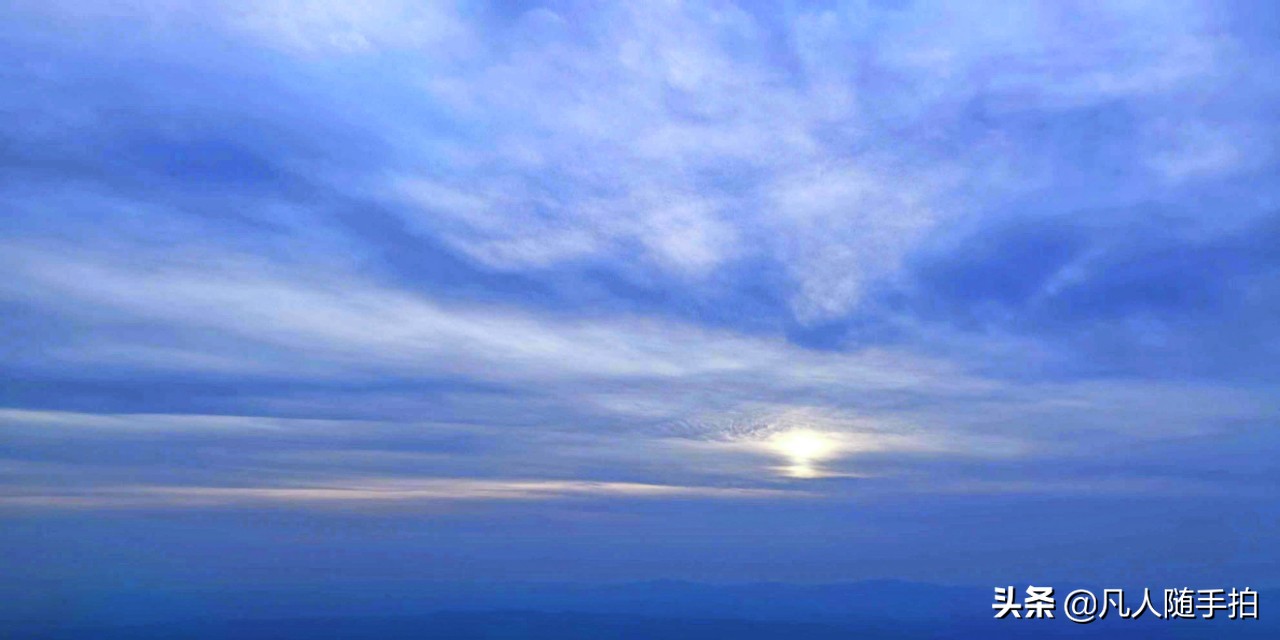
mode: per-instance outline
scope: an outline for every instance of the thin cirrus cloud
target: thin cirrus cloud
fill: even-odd
[[[1208,177],[1255,163],[1262,150],[1231,133],[1249,125],[1232,112],[1209,118],[1168,108],[1188,91],[1201,91],[1240,61],[1240,52],[1213,35],[1217,15],[1198,4],[1180,5],[1159,19],[1128,7],[1085,9],[1009,7],[996,14],[954,7],[935,12],[799,10],[776,27],[765,17],[735,7],[617,9],[589,14],[540,9],[486,21],[485,10],[377,2],[357,10],[329,3],[281,2],[249,5],[217,4],[207,7],[227,36],[278,49],[301,65],[332,58],[350,65],[386,64],[396,91],[385,107],[333,100],[349,81],[322,77],[312,97],[394,151],[394,166],[343,168],[337,181],[397,209],[409,228],[447,244],[487,268],[511,271],[588,263],[629,271],[640,268],[693,284],[744,260],[776,261],[791,286],[787,305],[801,323],[823,322],[854,311],[871,282],[892,274],[905,254],[931,229],[993,199],[1019,196],[1051,180],[1060,160],[1019,135],[1019,120],[1046,112],[1070,114],[1125,100],[1138,112],[1160,111],[1134,131],[1152,180]],[[1009,129],[973,125],[974,107],[1009,116]],[[392,110],[419,109],[425,126]],[[1154,142],[1171,130],[1183,133],[1166,146]],[[425,57],[413,64],[398,57],[414,51]],[[779,38],[793,50],[776,51]]]
[[[416,480],[366,478],[362,479],[338,479],[316,486],[223,487],[181,486],[96,486],[79,490],[26,488],[19,495],[0,494],[0,506],[15,507],[90,509],[117,508],[203,508],[225,506],[281,505],[288,506],[362,506],[391,503],[445,503],[483,501],[522,501],[575,498],[647,498],[775,499],[804,493],[768,489],[699,487],[613,482],[527,480],[488,480],[439,478]]]
[[[803,376],[832,379],[857,375],[865,385],[893,387],[909,384],[921,376],[937,377],[945,365],[921,360],[918,366],[882,367],[874,353],[860,357],[810,352],[777,341],[671,322],[637,319],[582,320],[494,307],[441,305],[421,296],[341,274],[275,269],[247,256],[222,255],[204,263],[182,256],[154,255],[143,268],[103,255],[78,258],[57,249],[15,248],[9,252],[14,273],[24,281],[6,287],[11,296],[54,311],[75,315],[76,309],[93,308],[115,323],[152,323],[174,329],[208,330],[243,340],[246,346],[269,345],[339,367],[374,367],[389,371],[466,375],[489,379],[626,378],[673,378],[770,370],[774,376]],[[62,351],[68,359],[95,359],[95,345]],[[123,356],[118,346],[103,356],[112,359]]]
[[[1274,82],[1258,73],[1275,55],[1240,33],[1248,17],[1205,3],[1071,7],[1054,5],[764,8],[667,4],[606,8],[278,1],[261,3],[39,3],[4,8],[16,86],[4,91],[6,155],[8,212],[0,296],[13,346],[6,354],[5,437],[20,445],[5,458],[11,505],[161,505],[556,500],[579,497],[784,498],[798,494],[770,437],[807,429],[835,442],[805,493],[842,501],[892,485],[907,492],[1092,490],[1114,475],[1152,492],[1232,490],[1268,476],[1276,393],[1266,373],[1277,348],[1274,187],[1257,179],[1272,163]],[[204,465],[185,471],[156,452],[193,440]],[[47,490],[53,477],[80,469],[64,495]],[[52,451],[40,432],[85,444]],[[137,41],[123,49],[111,35],[123,27]],[[116,452],[88,446],[106,439],[129,444]],[[219,451],[213,437],[236,443],[236,456]],[[1234,472],[1206,480],[1229,457]]]

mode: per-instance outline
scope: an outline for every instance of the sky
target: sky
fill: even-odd
[[[1272,3],[1162,2],[1072,3],[433,3],[302,0],[151,2],[15,1],[0,8],[0,502],[3,591],[40,615],[118,607],[131,593],[396,581],[650,580],[823,582],[878,579],[988,585],[1035,579],[1235,586],[1280,582],[1280,324],[1280,182],[1277,178],[1280,14]]]

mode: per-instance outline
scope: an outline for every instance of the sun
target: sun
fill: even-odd
[[[770,443],[776,452],[788,458],[795,465],[803,465],[830,457],[836,452],[836,443],[831,437],[821,433],[807,430],[793,430],[776,435],[772,438]]]

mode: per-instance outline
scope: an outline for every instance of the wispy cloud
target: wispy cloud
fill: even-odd
[[[1252,500],[1227,529],[1265,532],[1276,486],[1280,280],[1275,104],[1280,97],[1274,29],[1244,6],[1212,3],[747,5],[662,3],[598,6],[309,1],[149,3],[52,1],[1,6],[0,158],[5,238],[0,243],[0,505],[6,509],[379,510],[406,518],[421,512],[458,545],[457,523],[478,521],[493,539],[526,535],[503,517],[592,518],[611,541],[639,530],[706,534],[712,553],[675,553],[663,562],[698,565],[749,538],[770,546],[770,562],[863,567],[894,550],[932,577],[943,549],[988,548],[993,567],[1011,556],[994,523],[1093,559],[1099,530],[1125,531],[1137,519],[1157,537],[1188,526],[1166,500],[1189,499],[1222,511]],[[656,553],[648,538],[627,549],[648,563]],[[761,553],[733,553],[759,568]]]
[[[982,386],[981,381],[967,380],[942,362],[891,353],[840,354],[803,349],[776,338],[707,329],[690,324],[635,317],[580,319],[492,305],[444,305],[410,292],[344,274],[282,269],[248,257],[223,254],[207,262],[158,252],[143,269],[104,255],[75,257],[10,246],[10,266],[21,279],[7,286],[10,297],[70,315],[91,307],[110,324],[152,324],[172,332],[203,331],[207,338],[224,337],[231,343],[179,335],[175,345],[155,344],[153,335],[121,335],[128,342],[114,344],[97,334],[94,343],[61,350],[62,357],[75,361],[130,363],[145,367],[199,368],[202,362],[242,363],[250,373],[262,366],[256,357],[236,357],[266,348],[282,349],[273,365],[287,371],[376,372],[466,376],[495,381],[551,381],[571,379],[668,379],[728,375],[765,375],[781,384],[807,380],[885,389],[904,388],[928,379],[949,387]],[[198,349],[190,357],[169,363],[149,357],[170,353],[164,347]]]
[[[461,478],[393,479],[366,478],[334,481],[314,486],[222,487],[178,486],[100,486],[75,490],[33,487],[0,493],[0,506],[57,509],[80,508],[195,508],[219,506],[272,505],[314,506],[326,504],[352,506],[392,503],[433,503],[552,500],[578,498],[670,498],[769,499],[804,496],[804,492],[771,489],[685,486],[616,482],[532,480],[481,480]]]

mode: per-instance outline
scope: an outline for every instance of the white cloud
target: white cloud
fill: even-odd
[[[50,247],[42,250],[9,246],[6,265],[12,277],[0,293],[10,300],[25,300],[74,318],[91,308],[96,319],[121,324],[153,323],[170,331],[201,331],[203,339],[183,341],[197,356],[178,363],[179,368],[199,367],[203,361],[234,363],[238,352],[249,371],[257,367],[253,353],[264,347],[277,349],[277,366],[288,372],[301,360],[357,375],[367,372],[457,375],[497,381],[599,379],[670,379],[706,376],[763,375],[782,384],[834,382],[883,389],[901,388],[954,375],[946,366],[920,358],[872,351],[856,354],[814,352],[793,346],[778,338],[756,337],[675,322],[630,317],[578,320],[489,305],[443,304],[346,273],[275,266],[242,256],[226,255],[199,259],[152,254],[146,264],[98,255],[79,255]],[[166,366],[164,362],[149,362],[148,339],[134,336],[117,349],[101,330],[91,343],[63,351],[63,357],[85,362],[132,356],[142,366]],[[946,382],[948,387],[972,384],[959,378]]]
[[[373,423],[346,420],[290,419],[266,416],[248,416],[146,413],[142,414],[112,414],[0,408],[0,422],[12,430],[18,429],[47,431],[80,430],[114,433],[162,434],[179,432],[212,434],[263,433],[279,433],[287,431],[303,431],[313,433],[321,431],[354,430],[371,427]]]
[[[692,498],[747,499],[805,497],[804,491],[770,489],[690,486],[618,482],[596,482],[573,480],[490,480],[459,478],[358,478],[333,480],[319,485],[230,487],[202,486],[129,485],[70,489],[30,486],[0,492],[0,507],[20,507],[49,509],[102,508],[204,508],[218,506],[359,506],[413,503],[440,503],[549,500],[600,497],[625,498]]]
[[[705,10],[657,5],[578,18],[575,27],[595,33],[590,41],[570,40],[563,31],[523,42],[457,69],[431,69],[426,85],[464,121],[484,122],[496,143],[489,154],[477,157],[465,179],[466,193],[404,187],[438,184],[438,177],[394,178],[392,192],[404,193],[411,201],[410,224],[429,231],[491,268],[519,269],[592,258],[694,279],[745,256],[781,260],[797,283],[796,310],[805,321],[847,313],[858,296],[857,281],[886,272],[911,239],[886,238],[898,226],[916,227],[931,219],[921,193],[934,184],[904,170],[873,177],[888,183],[865,189],[871,168],[844,161],[841,171],[823,172],[843,154],[822,141],[823,127],[845,127],[854,107],[849,95],[832,78],[795,79],[768,61],[766,35],[749,15],[735,9]],[[793,207],[800,196],[795,180],[821,173],[826,182],[808,188],[839,191],[847,200],[808,206],[826,207],[825,224],[808,224]],[[886,194],[909,189],[909,208]],[[859,184],[841,184],[852,176]]]
[[[393,149],[373,166],[306,176],[353,200],[376,199],[404,218],[410,231],[443,243],[488,270],[529,271],[583,264],[673,286],[714,287],[718,271],[761,262],[790,278],[781,294],[800,323],[844,317],[938,225],[999,206],[1047,165],[1017,166],[1023,146],[998,131],[1001,119],[1124,102],[1149,128],[1134,160],[1172,182],[1235,172],[1260,153],[1247,127],[1209,121],[1194,109],[1163,121],[1149,117],[1218,70],[1229,50],[1210,34],[1202,7],[1182,4],[1068,9],[1045,5],[932,7],[919,11],[799,11],[772,33],[749,12],[730,6],[628,5],[563,16],[541,9],[494,23],[438,5],[281,1],[201,6],[89,3],[84,18],[146,16],[160,24],[217,24],[245,41],[297,55],[297,70],[279,53],[281,78],[296,70],[317,86],[375,60],[386,96],[351,96],[328,112],[323,85],[299,113],[320,114],[297,130],[323,132],[332,121],[360,120],[360,134]],[[1277,411],[1254,390],[1127,381],[1039,383],[984,377],[952,362],[897,347],[838,352],[800,348],[781,335],[702,328],[691,321],[595,314],[588,318],[454,299],[389,284],[351,262],[342,224],[317,224],[329,211],[252,202],[239,214],[284,230],[289,240],[217,237],[179,221],[181,202],[148,209],[122,195],[85,204],[43,187],[21,207],[30,220],[84,208],[137,234],[112,246],[89,230],[69,244],[11,242],[0,248],[0,299],[66,323],[31,349],[13,350],[14,368],[63,374],[70,368],[224,374],[300,382],[437,381],[488,383],[503,392],[438,390],[428,399],[413,390],[376,394],[377,407],[353,407],[348,391],[246,399],[295,415],[394,413],[406,428],[440,429],[403,416],[469,416],[461,432],[524,447],[520,462],[550,473],[610,463],[645,482],[451,479],[341,481],[330,487],[258,483],[241,489],[188,484],[10,496],[15,501],[81,504],[434,501],[448,498],[517,500],[578,495],[690,495],[732,497],[736,491],[683,481],[699,474],[737,480],[761,476],[759,461],[744,460],[767,434],[799,426],[838,434],[852,467],[878,456],[878,479],[935,489],[963,474],[928,473],[957,460],[1057,460],[1216,434],[1230,424],[1253,424]],[[359,428],[382,434],[385,423],[204,416],[99,415],[2,410],[0,420],[52,431],[71,429],[141,438],[174,434],[308,434]],[[992,336],[941,337],[926,327],[931,351],[1035,364],[1030,342]],[[458,453],[449,458],[460,474],[485,475],[516,459],[495,455],[485,464]],[[1086,276],[1093,264],[1082,258],[1050,279],[1045,291]],[[517,422],[553,432],[545,441],[498,426]],[[307,237],[336,250],[294,253]],[[170,252],[144,248],[173,238],[187,243]],[[80,4],[51,2],[47,10],[75,15]],[[243,120],[284,118],[247,108]]]
[[[431,68],[425,86],[467,126],[485,126],[491,141],[466,172],[467,195],[454,199],[485,198],[489,205],[445,207],[445,213],[428,205],[406,214],[417,228],[429,230],[490,268],[516,270],[587,259],[695,278],[747,256],[780,263],[792,280],[791,309],[804,324],[844,316],[854,310],[868,283],[895,273],[901,259],[932,226],[965,211],[957,187],[1019,188],[999,154],[970,153],[922,163],[931,127],[951,127],[978,96],[995,96],[994,109],[1061,109],[1125,98],[1170,95],[1215,69],[1216,42],[1204,34],[1206,18],[1196,5],[1180,6],[1153,23],[1144,7],[1074,10],[1027,6],[999,10],[954,7],[918,12],[799,12],[787,18],[791,39],[783,50],[753,15],[728,5],[714,9],[654,4],[556,19],[542,9],[535,26],[516,24],[538,33],[458,66]],[[1087,37],[1055,21],[1069,18],[1091,30]],[[1012,167],[1027,182],[1039,179],[1026,168]],[[977,144],[1007,144],[996,133]],[[781,64],[794,54],[799,67]],[[859,65],[874,70],[860,78]],[[985,192],[985,202],[1002,194]]]
[[[800,320],[818,320],[846,315],[861,296],[866,281],[894,273],[902,256],[934,224],[937,214],[928,197],[939,189],[920,175],[853,165],[817,168],[781,179],[770,188],[770,217],[765,223],[779,238],[776,249],[799,282],[791,301]]]
[[[999,118],[1035,111],[1067,110],[1122,101],[1144,114],[1143,102],[1177,100],[1201,90],[1231,61],[1232,47],[1215,31],[1213,10],[1202,3],[1109,3],[1105,5],[942,5],[895,10],[855,4],[837,9],[800,7],[767,16],[729,4],[647,3],[558,12],[538,7],[513,16],[438,3],[272,0],[265,2],[220,2],[191,9],[104,2],[98,12],[189,21],[200,18],[260,45],[296,53],[301,64],[326,55],[388,55],[376,68],[390,104],[372,100],[356,109],[373,139],[397,150],[388,163],[341,179],[399,210],[412,231],[442,242],[488,269],[514,271],[591,263],[651,282],[654,273],[697,285],[718,271],[752,261],[781,266],[793,315],[804,324],[848,316],[874,281],[894,275],[903,257],[935,226],[1031,189],[1054,171],[1001,132]],[[1171,145],[1150,145],[1141,161],[1167,177],[1206,175],[1242,167],[1239,144],[1206,131],[1191,117]],[[76,15],[76,5],[54,2],[44,10]],[[324,69],[307,68],[308,78],[323,86]]]

